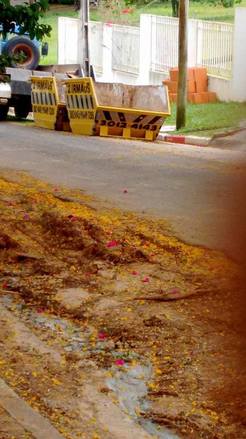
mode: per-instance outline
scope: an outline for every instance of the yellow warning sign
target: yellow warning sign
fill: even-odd
[[[65,104],[58,101],[57,86],[55,77],[32,78],[32,101],[35,121],[40,126],[57,130],[58,125],[65,129],[71,129],[74,134],[122,137],[129,139],[155,140],[166,117],[170,115],[170,108],[167,88],[162,86],[137,86],[114,83],[105,83],[93,82],[92,78],[73,78],[62,81],[65,86]],[[60,126],[57,121],[58,109],[63,106],[62,116]]]
[[[96,133],[102,136],[121,136],[125,138],[139,138],[147,140],[154,140],[158,134],[160,129],[164,122],[164,116],[140,112],[137,113],[136,110],[131,110],[119,109],[122,111],[112,111],[112,109],[108,110],[106,108],[103,110],[99,110],[96,114],[96,125],[95,129]]]
[[[94,134],[95,118],[96,107],[97,105],[92,78],[80,78],[78,79],[70,79],[65,82],[66,86],[66,103],[71,129],[74,134],[79,134],[90,135]]]
[[[58,99],[58,95],[56,83],[54,77],[31,77],[31,95],[34,120],[37,126],[50,129],[55,129],[56,119],[57,115]]]

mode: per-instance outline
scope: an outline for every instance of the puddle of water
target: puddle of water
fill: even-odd
[[[134,352],[127,352],[127,360],[134,360],[135,365],[129,365],[126,361],[123,367],[111,366],[110,371],[112,376],[106,380],[107,387],[114,392],[117,397],[120,407],[146,431],[156,439],[179,439],[179,437],[171,431],[156,424],[149,420],[143,418],[138,414],[145,412],[149,409],[150,405],[147,399],[148,389],[147,385],[152,379],[153,372],[151,363],[147,363]],[[15,302],[10,295],[0,296],[0,301],[5,307],[16,311],[22,319],[36,328],[51,331],[56,334],[63,343],[63,349],[68,352],[76,351],[81,352],[85,346],[86,350],[85,355],[92,353],[92,354],[103,352],[107,348],[115,358],[122,358],[124,354],[112,348],[110,349],[108,344],[109,340],[101,341],[96,339],[92,344],[91,339],[93,332],[93,328],[81,328],[65,318],[57,318],[57,316],[47,315],[33,311],[33,310]]]
[[[111,368],[113,377],[107,379],[106,382],[107,386],[116,394],[120,405],[123,410],[127,412],[130,416],[137,419],[137,412],[143,409],[143,399],[147,392],[147,387],[146,383],[151,380],[152,373],[152,369],[151,365],[142,365],[138,364],[132,367],[127,365],[121,370],[115,367],[115,366]],[[149,407],[145,402],[145,410]]]
[[[149,409],[150,405],[147,399],[146,399],[148,391],[147,384],[151,379],[153,373],[151,364],[142,364],[140,363],[134,366],[130,366],[126,365],[122,370],[119,370],[114,367],[111,368],[113,376],[107,379],[106,382],[107,386],[115,393],[118,399],[120,407],[145,429],[149,434],[159,439],[179,439],[178,436],[169,430],[158,425],[149,420],[147,420],[138,415],[139,412],[145,412]]]

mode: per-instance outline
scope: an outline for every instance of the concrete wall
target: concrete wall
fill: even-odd
[[[234,35],[233,58],[232,86],[232,92],[231,99],[237,101],[241,102],[246,101],[246,8],[240,7],[236,8],[235,15],[235,31]]]
[[[232,78],[228,80],[211,76],[209,78],[209,90],[216,92],[219,99],[223,101],[231,101],[246,102],[246,8],[242,7],[238,7],[235,11],[234,31],[233,52],[233,59]]]
[[[213,76],[209,76],[208,89],[210,91],[216,92],[217,95],[219,100],[224,101],[229,101],[233,100],[232,89],[232,80],[229,80]]]

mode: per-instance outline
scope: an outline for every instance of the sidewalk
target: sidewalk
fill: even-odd
[[[163,126],[158,136],[158,140],[169,143],[182,144],[187,144],[197,146],[211,146],[226,149],[236,149],[241,151],[245,149],[246,143],[246,129],[245,124],[241,124],[241,126],[237,128],[226,131],[220,134],[216,134],[211,137],[197,136],[190,134],[172,134],[176,127],[174,126]]]
[[[211,140],[211,138],[209,137],[205,137],[195,136],[191,134],[171,134],[176,130],[176,126],[174,125],[171,126],[163,125],[161,129],[158,137],[157,140],[162,141],[169,143],[182,144],[186,144],[200,146],[208,146]]]

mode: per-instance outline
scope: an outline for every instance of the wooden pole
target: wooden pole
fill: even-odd
[[[81,36],[82,40],[81,42],[82,60],[82,64],[85,77],[86,76],[90,76],[90,69],[89,48],[89,0],[81,0],[80,14],[81,26]]]
[[[179,129],[185,126],[186,122],[186,113],[187,91],[187,55],[188,51],[187,48],[188,18],[188,14],[189,0],[180,0],[179,5],[179,58],[178,65],[179,73],[178,86],[177,107],[176,124],[176,128]]]

